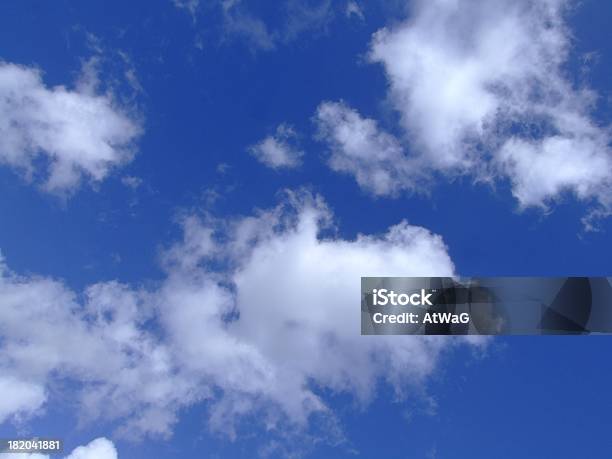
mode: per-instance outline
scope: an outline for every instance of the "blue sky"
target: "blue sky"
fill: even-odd
[[[119,457],[287,457],[295,452],[310,457],[607,457],[612,446],[609,440],[612,372],[606,362],[609,346],[607,337],[493,339],[485,342],[372,340],[345,326],[325,324],[326,310],[357,310],[351,279],[385,268],[389,275],[610,275],[612,159],[609,128],[611,110],[610,7],[602,2],[498,2],[490,9],[481,1],[457,11],[450,2],[284,2],[279,6],[259,1],[210,2],[161,0],[153,3],[5,1],[0,7],[0,134],[0,249],[4,260],[0,288],[3,327],[0,331],[0,386],[15,403],[0,403],[0,436],[39,434],[65,438],[67,453],[102,436],[112,441]],[[300,299],[276,305],[257,297],[257,286],[273,279],[300,291],[338,277],[328,289],[348,287],[313,314],[322,320],[303,318]],[[71,356],[71,345],[88,336],[81,352]],[[159,383],[151,395],[141,387],[153,379]],[[230,327],[217,317],[236,314]],[[286,323],[296,323],[300,331],[286,332]],[[404,220],[409,222],[394,233],[388,229]],[[54,164],[69,165],[53,176]],[[10,330],[23,319],[22,333]],[[318,362],[306,362],[310,348]],[[105,362],[93,369],[93,355]]]

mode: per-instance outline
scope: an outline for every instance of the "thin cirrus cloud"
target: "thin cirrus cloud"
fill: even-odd
[[[285,124],[281,124],[276,129],[274,134],[268,136],[248,149],[251,154],[259,161],[263,164],[273,169],[290,168],[295,168],[301,165],[304,153],[297,144],[297,134],[292,126]]]
[[[238,40],[244,43],[254,51],[270,51],[295,40],[307,34],[314,34],[324,31],[335,15],[334,6],[330,0],[318,0],[306,3],[296,0],[285,0],[279,3],[277,11],[282,16],[282,22],[276,23],[253,12],[248,2],[241,0],[217,0],[207,3],[196,0],[173,0],[174,5],[189,12],[195,23],[199,10],[206,8],[208,13],[219,11],[222,18],[222,39],[229,42]]]
[[[97,76],[92,74],[93,69],[91,65],[84,66],[84,73],[74,89],[69,89],[63,86],[47,87],[38,69],[0,61],[0,162],[20,172],[26,180],[38,182],[44,191],[57,194],[68,194],[75,190],[84,178],[99,183],[114,169],[130,161],[135,153],[134,143],[142,131],[138,121],[118,106],[109,93],[96,94]]]
[[[0,386],[10,403],[1,404],[0,422],[42,415],[48,400],[53,400],[61,386],[53,383],[56,378],[72,381],[71,390],[82,422],[103,420],[117,423],[119,435],[170,435],[181,409],[206,401],[210,429],[234,437],[240,434],[241,421],[257,414],[271,434],[309,429],[313,415],[337,425],[335,413],[318,391],[322,388],[351,395],[363,405],[376,396],[377,383],[384,381],[400,396],[423,385],[436,368],[440,355],[466,342],[481,346],[483,342],[426,337],[380,337],[365,340],[354,332],[359,329],[359,317],[353,313],[359,301],[360,275],[454,275],[454,267],[441,237],[403,221],[379,235],[359,235],[351,241],[333,236],[332,214],[321,198],[304,191],[288,192],[277,207],[227,221],[191,214],[183,217],[183,239],[165,251],[162,258],[166,276],[159,286],[148,290],[114,282],[92,284],[80,296],[58,280],[37,276],[18,276],[2,263],[0,271],[0,367]]]
[[[118,455],[114,444],[109,440],[105,438],[98,438],[87,445],[78,447],[69,455],[63,459],[118,459]],[[50,456],[42,454],[35,453],[33,454],[10,454],[15,459],[49,459]]]
[[[478,180],[508,180],[521,207],[546,207],[569,192],[582,200],[595,202],[594,213],[608,214],[612,205],[612,156],[609,126],[600,126],[591,114],[596,95],[591,89],[578,87],[566,78],[564,68],[571,48],[571,34],[564,19],[571,2],[559,0],[536,2],[499,0],[495,2],[479,1],[466,3],[443,0],[425,1],[415,1],[409,18],[400,24],[384,28],[374,34],[369,53],[370,62],[382,65],[390,85],[389,100],[400,115],[400,125],[404,134],[401,141],[392,139],[349,107],[328,102],[321,105],[315,118],[324,139],[330,144],[332,168],[353,174],[360,185],[376,194],[396,195],[398,190],[423,188],[418,171],[439,172],[452,176],[471,175]],[[380,176],[365,180],[364,154],[358,152],[347,143],[338,142],[337,133],[369,125],[366,137],[371,143],[368,164]],[[348,116],[327,116],[332,106]],[[394,185],[385,185],[388,177],[393,177]],[[382,146],[376,139],[385,139]]]
[[[225,39],[241,39],[253,49],[268,51],[275,49],[281,45],[289,43],[301,36],[309,33],[313,34],[319,31],[324,30],[333,17],[334,13],[331,0],[319,0],[305,4],[298,0],[286,0],[280,3],[279,8],[285,20],[279,25],[274,25],[250,11],[245,0],[221,0],[221,6],[223,14]]]

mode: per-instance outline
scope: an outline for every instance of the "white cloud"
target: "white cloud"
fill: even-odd
[[[91,65],[84,65],[83,74],[74,90],[59,86],[51,88],[45,86],[39,70],[0,61],[0,162],[21,171],[29,181],[42,178],[42,188],[52,193],[66,193],[75,189],[83,177],[98,182],[104,179],[112,169],[131,160],[134,153],[133,143],[140,132],[139,124],[118,107],[110,94],[96,94],[97,77]]]
[[[44,395],[49,396],[47,383],[56,374],[74,380],[85,422],[93,417],[112,419],[135,414],[130,422],[138,423],[149,414],[150,406],[160,410],[186,397],[179,385],[172,385],[172,362],[166,348],[141,326],[148,316],[143,295],[117,283],[96,284],[88,288],[81,304],[75,294],[60,282],[47,278],[17,276],[2,265],[0,271],[0,334],[3,338],[0,348],[0,366],[4,380],[21,382],[5,387],[13,390],[7,398],[20,400],[11,413],[5,410],[4,419],[12,414],[24,416],[42,403]],[[31,387],[34,395],[24,396],[24,387]],[[148,429],[154,432],[155,424]]]
[[[353,0],[349,0],[346,5],[346,8],[345,12],[346,16],[350,18],[350,17],[354,16],[362,20],[366,19],[365,18],[362,7],[361,6],[358,1]]]
[[[420,151],[437,165],[444,168],[470,167],[475,159],[472,144],[487,140],[500,117],[510,120],[536,114],[553,103],[553,92],[564,92],[558,68],[567,53],[567,36],[561,20],[560,1],[549,1],[532,4],[501,0],[493,2],[481,1],[467,3],[447,0],[416,1],[411,17],[399,26],[383,29],[374,34],[370,59],[383,64],[391,84],[393,101],[402,116],[402,123]],[[536,101],[533,92],[537,90],[544,91]]]
[[[379,128],[375,120],[363,117],[355,110],[341,102],[324,102],[318,107],[315,117],[319,138],[328,143],[330,150],[329,165],[334,170],[353,175],[360,186],[375,195],[395,195],[403,189],[414,189],[417,181],[421,178],[419,172],[419,165],[405,155],[401,144],[395,137]]]
[[[71,394],[78,403],[83,421],[102,419],[118,421],[123,435],[170,434],[180,409],[208,399],[211,429],[234,436],[242,418],[256,413],[272,433],[288,428],[307,429],[313,414],[333,420],[334,414],[319,393],[322,388],[349,394],[364,404],[375,395],[378,381],[386,381],[399,395],[421,386],[436,367],[440,353],[464,341],[434,337],[364,337],[359,334],[359,295],[361,275],[453,275],[454,268],[441,237],[402,221],[381,235],[360,235],[351,241],[333,236],[332,216],[322,199],[303,192],[288,192],[285,200],[275,208],[228,222],[221,222],[192,215],[184,218],[185,239],[165,252],[164,265],[168,277],[155,289],[141,290],[113,282],[92,285],[80,296],[58,281],[43,277],[17,276],[4,265],[0,271],[0,365],[3,377],[25,382],[51,398],[59,386],[51,384],[55,378],[72,381]],[[5,398],[20,395],[22,402],[3,407],[5,419],[31,414],[42,404],[38,398],[22,395],[16,384],[8,384]]]
[[[118,457],[117,452],[112,442],[104,438],[100,438],[93,441],[86,446],[82,446],[75,449],[66,459],[117,459]]]
[[[65,457],[65,459],[117,459],[118,457],[114,444],[109,440],[105,438],[98,438],[87,445],[76,448],[70,455]],[[49,455],[37,454],[10,454],[15,459],[49,459]]]
[[[341,116],[327,116],[324,125],[332,151],[332,168],[353,174],[362,187],[376,194],[395,194],[399,188],[414,188],[413,177],[417,172],[469,175],[478,180],[509,179],[521,206],[545,206],[568,191],[583,200],[594,200],[605,209],[610,207],[612,171],[609,128],[599,126],[589,115],[596,95],[588,89],[578,87],[566,78],[566,65],[572,37],[563,19],[569,2],[562,0],[548,0],[540,2],[500,0],[494,1],[416,0],[408,20],[378,31],[373,38],[369,55],[372,62],[382,63],[390,84],[390,100],[399,113],[405,137],[401,139],[410,161],[403,158],[401,145],[377,128],[373,120],[365,120],[349,108],[327,103],[320,106],[329,111],[334,107]],[[336,138],[346,131],[360,139],[355,147]]]
[[[257,408],[262,398],[298,425],[304,425],[311,413],[328,411],[325,403],[309,386],[308,381],[341,392],[351,393],[363,400],[369,399],[379,377],[401,388],[403,383],[420,381],[432,371],[438,354],[450,342],[424,338],[364,340],[359,333],[359,316],[353,313],[359,300],[359,278],[366,273],[452,274],[453,268],[442,240],[423,229],[401,223],[380,237],[360,236],[354,241],[321,238],[320,231],[329,224],[330,213],[319,199],[289,194],[290,203],[237,222],[224,229],[223,246],[209,246],[208,256],[234,265],[230,279],[235,288],[234,294],[209,286],[202,293],[201,282],[185,284],[185,279],[202,275],[195,260],[185,266],[183,254],[192,253],[190,241],[173,256],[183,273],[170,288],[173,298],[164,303],[174,306],[164,317],[178,354],[185,358],[184,365],[197,372],[214,373],[216,382],[228,392],[212,407],[212,427],[231,428],[234,415]],[[221,331],[218,326],[202,331],[202,324],[231,312],[235,308],[241,316]],[[276,288],[274,293],[267,290],[272,284]]]
[[[22,415],[27,416],[33,414],[42,407],[46,399],[44,387],[40,385],[23,380],[19,380],[13,377],[4,375],[0,377],[0,393],[7,394],[11,394],[11,396],[0,399],[0,423],[4,422],[9,416],[14,416],[18,417]]]
[[[498,154],[498,159],[502,168],[512,180],[513,193],[523,206],[543,206],[548,202],[560,196],[564,191],[573,191],[579,199],[597,198],[607,208],[612,202],[610,196],[612,189],[612,157],[609,153],[606,143],[597,138],[570,138],[559,135],[548,137],[540,141],[531,141],[511,139],[502,147]]]
[[[282,124],[277,127],[275,134],[268,136],[258,143],[249,148],[249,152],[259,161],[265,165],[273,169],[298,167],[301,163],[301,159],[304,153],[297,147],[297,135],[294,129],[290,126],[286,124]]]

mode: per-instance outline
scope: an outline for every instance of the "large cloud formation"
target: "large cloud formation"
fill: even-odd
[[[211,429],[235,436],[241,418],[258,413],[270,432],[288,425],[300,430],[307,429],[312,415],[335,417],[320,393],[322,389],[351,394],[364,404],[374,396],[377,384],[383,380],[400,394],[422,384],[435,368],[441,352],[465,341],[422,337],[363,337],[359,332],[360,275],[454,275],[454,268],[441,237],[402,221],[380,236],[360,235],[349,241],[334,236],[331,213],[321,198],[302,191],[288,193],[277,207],[227,222],[193,214],[183,218],[184,239],[165,251],[162,259],[167,278],[156,288],[145,290],[113,282],[92,285],[80,296],[59,281],[44,277],[16,275],[3,264],[0,270],[0,369],[0,385],[8,402],[1,405],[0,422],[40,414],[58,386],[53,380],[71,381],[83,420],[103,419],[117,422],[123,435],[169,434],[180,408],[208,400]]]
[[[539,2],[500,0],[493,1],[415,0],[407,21],[379,30],[373,37],[369,54],[371,62],[382,64],[389,82],[389,99],[400,115],[400,122],[405,136],[403,153],[394,140],[356,112],[347,117],[349,107],[328,102],[321,105],[316,118],[321,132],[332,148],[331,167],[353,174],[361,186],[377,194],[395,194],[398,190],[424,187],[423,171],[457,175],[469,174],[479,180],[508,179],[520,205],[545,207],[568,191],[584,201],[594,200],[604,212],[611,208],[612,158],[609,127],[599,125],[590,115],[597,95],[587,88],[581,88],[567,77],[567,64],[572,37],[564,20],[569,1],[549,0]],[[368,154],[350,144],[339,143],[337,132],[356,131],[357,126],[371,142]],[[332,108],[345,116],[329,116]]]
[[[134,142],[142,130],[138,122],[117,106],[110,93],[98,94],[91,66],[84,68],[89,74],[84,75],[75,89],[71,90],[63,86],[50,88],[45,85],[39,70],[0,61],[0,162],[19,170],[30,180],[41,178],[43,189],[50,192],[63,194],[75,190],[83,176],[95,182],[103,180],[113,168],[128,162],[134,154]]]

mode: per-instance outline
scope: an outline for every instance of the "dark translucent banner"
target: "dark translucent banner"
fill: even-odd
[[[612,333],[612,278],[600,277],[500,277],[460,279],[427,277],[361,277],[361,334],[366,335],[520,335]]]

